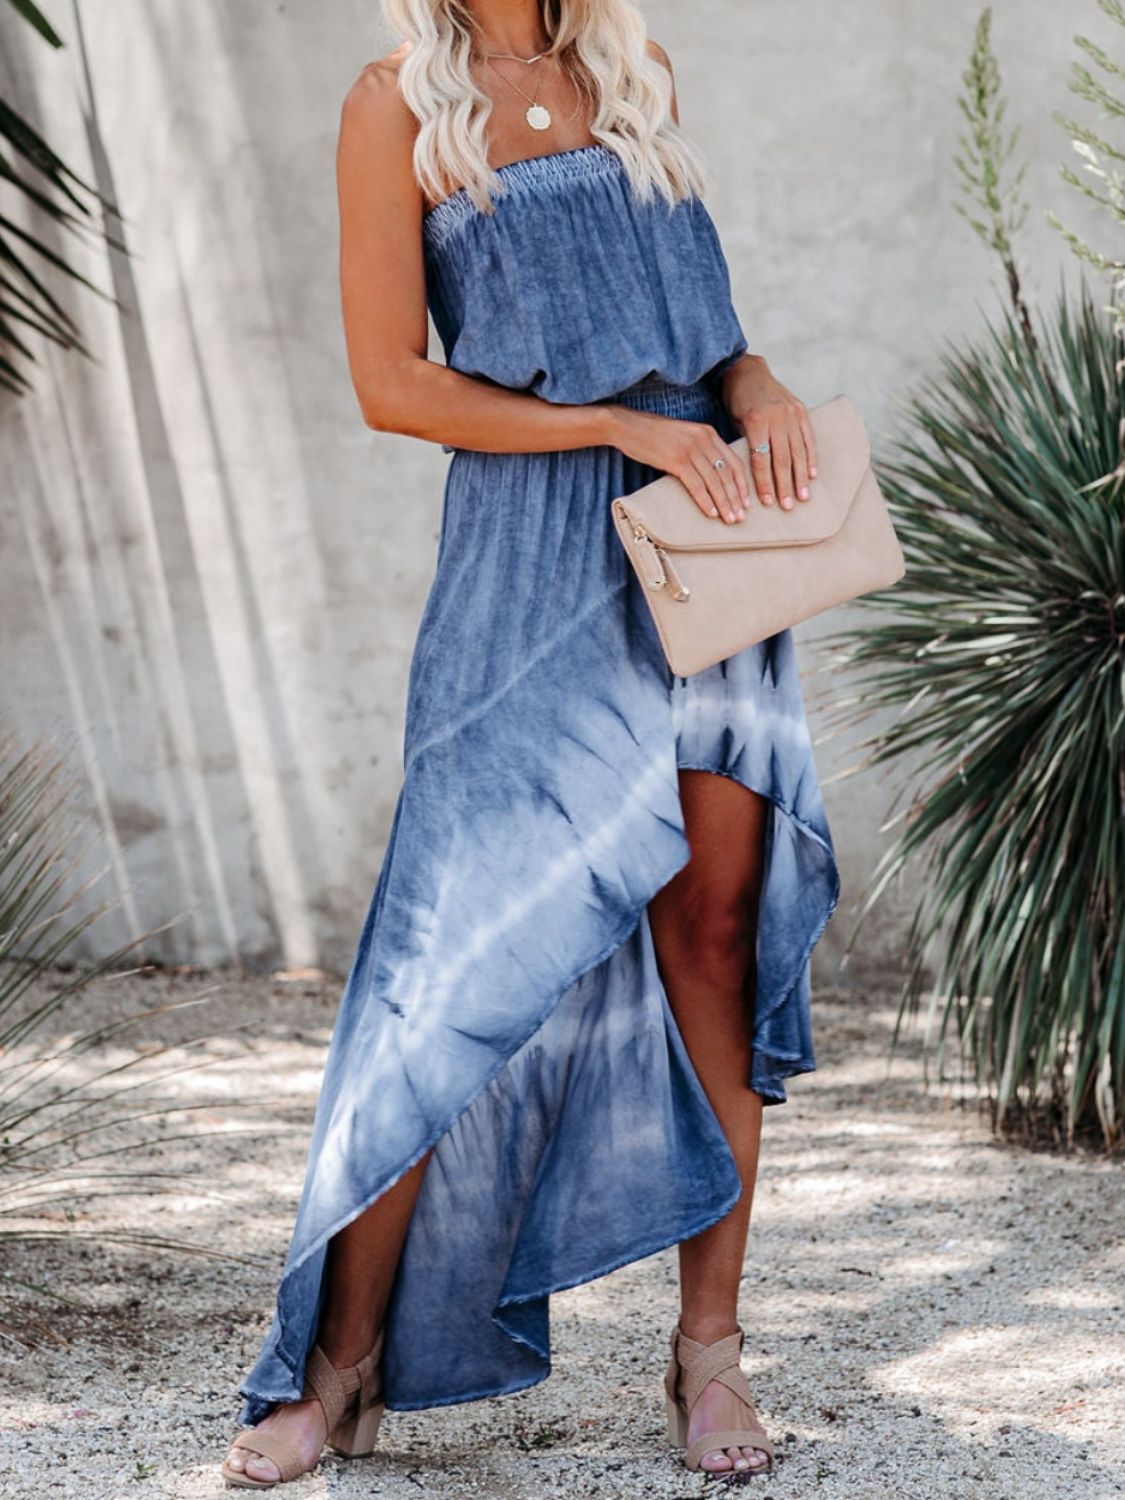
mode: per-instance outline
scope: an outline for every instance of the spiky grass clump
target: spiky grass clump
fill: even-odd
[[[157,1017],[202,1002],[218,985],[190,999],[139,1011],[95,1027],[81,1027],[83,992],[94,979],[121,979],[137,971],[120,967],[126,958],[162,928],[146,932],[82,966],[69,962],[76,939],[117,903],[110,899],[79,914],[77,908],[104,870],[75,885],[75,875],[88,851],[77,842],[72,797],[76,779],[64,756],[43,743],[20,749],[14,734],[0,735],[0,1313],[0,1331],[21,1336],[20,1316],[10,1310],[26,1288],[67,1303],[71,1286],[31,1284],[25,1268],[25,1247],[32,1241],[81,1239],[214,1254],[210,1246],[133,1228],[110,1214],[93,1230],[79,1225],[95,1199],[149,1196],[184,1187],[185,1173],[165,1170],[161,1158],[173,1142],[199,1140],[204,1134],[191,1121],[215,1106],[210,1100],[187,1104],[168,1100],[167,1084],[172,1077],[207,1065],[192,1044],[142,1044]]]
[[[928,878],[909,935],[909,960],[899,1020],[918,1009],[933,959],[932,1004],[940,1014],[939,1058],[954,1032],[978,1082],[989,1085],[995,1125],[1002,1131],[1051,1123],[1061,1139],[1093,1127],[1111,1147],[1125,1136],[1125,488],[1122,467],[1125,400],[1116,365],[1120,351],[1112,328],[1084,290],[1077,304],[1064,292],[1030,341],[1021,321],[1006,311],[967,352],[945,351],[937,373],[907,401],[905,434],[878,469],[907,558],[907,579],[895,589],[865,600],[865,624],[837,634],[832,643],[865,685],[853,722],[890,714],[893,722],[868,741],[869,764],[910,764],[912,792],[899,835],[879,866],[863,914],[909,858],[926,855]]]

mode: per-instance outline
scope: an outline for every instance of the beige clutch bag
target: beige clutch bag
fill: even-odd
[[[668,474],[611,503],[615,527],[643,588],[671,670],[686,677],[831,607],[895,583],[906,572],[902,551],[871,467],[869,442],[862,419],[850,399],[841,395],[808,411],[817,442],[818,476],[809,483],[809,497],[786,512],[777,504],[762,506],[752,490],[744,519],[733,524],[703,515],[679,479]],[[745,462],[749,453],[744,435],[730,445]]]

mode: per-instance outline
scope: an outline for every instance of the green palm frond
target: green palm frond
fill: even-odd
[[[13,7],[23,18],[29,22],[50,45],[57,48],[61,48],[63,44],[61,39],[40,10],[31,0],[9,0]]]
[[[884,887],[916,855],[926,861],[924,893],[909,934],[909,961],[899,1020],[919,1007],[930,959],[935,959],[934,1003],[940,1010],[939,1055],[954,1033],[978,1080],[993,1085],[996,1122],[1056,1110],[1065,1136],[1095,1124],[1108,1142],[1120,1141],[1125,1123],[1125,682],[1125,490],[1121,440],[1125,413],[1115,334],[1084,289],[1077,305],[1063,290],[1030,345],[1021,323],[1008,308],[965,353],[947,347],[937,372],[906,404],[904,434],[878,468],[908,563],[904,583],[864,601],[865,623],[832,637],[836,661],[862,674],[863,701],[837,717],[866,725],[873,714],[891,721],[865,742],[871,765],[908,764],[910,795],[896,840],[879,867],[861,913],[861,922]]]
[[[58,276],[100,296],[106,295],[39,231],[29,227],[15,207],[19,200],[30,208],[29,223],[41,217],[64,236],[83,241],[102,236],[101,214],[117,211],[55,152],[43,135],[10,104],[0,98],[0,388],[18,394],[30,389],[28,367],[37,361],[33,338],[46,338],[62,348],[88,354],[76,322],[49,287],[50,276]],[[63,43],[41,10],[30,0],[6,0],[12,10],[0,16],[0,39],[5,25],[29,23],[46,43],[58,49]]]

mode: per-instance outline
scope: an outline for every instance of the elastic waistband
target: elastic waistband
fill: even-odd
[[[678,384],[654,373],[606,399],[613,404],[622,404],[667,415],[699,420],[704,419],[713,412],[718,398],[711,382],[705,377],[688,384]]]

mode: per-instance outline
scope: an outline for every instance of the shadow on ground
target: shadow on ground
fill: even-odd
[[[1103,1500],[1125,1493],[1122,1385],[1125,1374],[1125,1168],[1088,1156],[1065,1157],[995,1145],[976,1110],[922,1090],[919,1039],[911,1034],[888,1070],[891,999],[827,993],[815,1002],[819,1070],[790,1084],[790,1103],[769,1110],[743,1291],[747,1372],[779,1455],[774,1474],[746,1481],[758,1497],[939,1500]],[[75,1225],[88,1231],[125,1218],[134,1228],[240,1252],[236,1263],[100,1242],[20,1248],[8,1272],[64,1292],[78,1305],[60,1306],[29,1292],[8,1303],[1,1354],[0,1468],[6,1500],[50,1494],[92,1500],[198,1500],[227,1493],[216,1471],[237,1410],[236,1386],[264,1335],[297,1195],[323,1056],[341,984],[171,973],[107,983],[85,999],[86,1023],[210,989],[204,1009],[166,1016],[145,1043],[209,1033],[205,1068],[168,1080],[176,1104],[205,1102],[185,1139],[154,1147],[162,1169],[185,1174],[171,1191],[136,1202],[108,1198]],[[506,1500],[686,1500],[742,1486],[687,1473],[664,1440],[660,1381],[676,1304],[676,1254],[670,1250],[552,1300],[554,1375],[539,1387],[512,1397],[420,1413],[388,1413],[379,1456],[350,1465],[330,1458],[286,1495]],[[252,1016],[253,1030],[221,1034]]]

